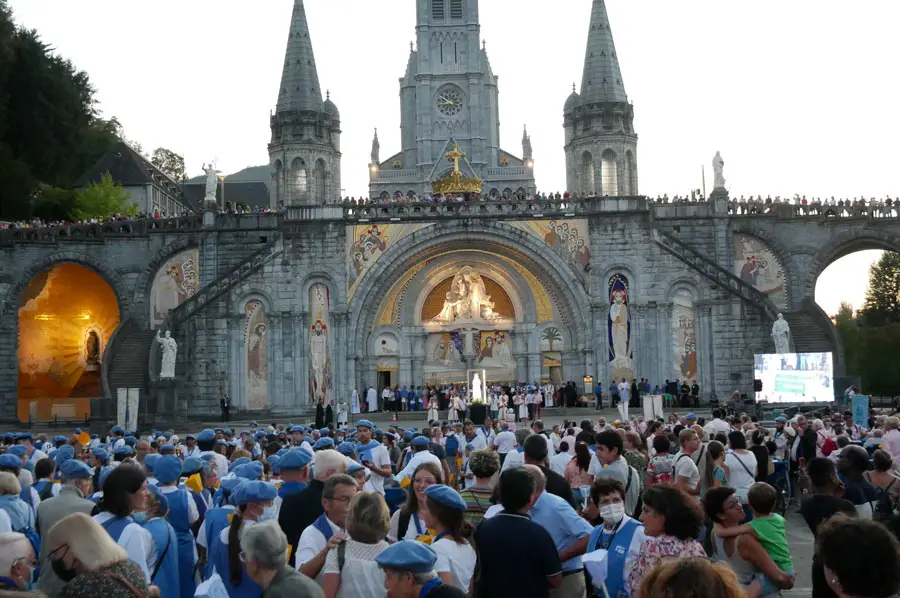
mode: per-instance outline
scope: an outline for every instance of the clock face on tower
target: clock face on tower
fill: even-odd
[[[463,103],[462,95],[458,89],[454,87],[444,87],[439,92],[437,98],[437,108],[440,113],[445,116],[454,116],[460,113],[462,109]]]

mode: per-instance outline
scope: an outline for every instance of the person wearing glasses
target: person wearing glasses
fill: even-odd
[[[360,491],[358,481],[346,474],[337,474],[332,476],[325,482],[322,497],[322,504],[324,511],[312,524],[305,528],[300,537],[295,554],[296,569],[308,577],[314,579],[321,584],[323,575],[322,571],[329,551],[346,538],[345,529],[350,500]]]
[[[22,590],[30,590],[36,581],[38,570],[38,565],[33,547],[28,539],[24,534],[16,532],[0,533],[0,589],[13,591]]]

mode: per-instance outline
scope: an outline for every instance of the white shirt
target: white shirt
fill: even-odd
[[[704,430],[707,434],[708,438],[712,439],[717,433],[722,432],[727,434],[731,431],[730,424],[719,418],[715,418],[710,421],[704,426]]]
[[[295,558],[296,568],[299,570],[302,565],[316,557],[327,545],[327,541],[324,535],[314,525],[309,525],[304,529],[298,542],[295,554]],[[342,529],[332,522],[326,516],[326,520],[333,533],[344,533]],[[324,574],[324,566],[314,580],[321,585]]]
[[[137,523],[130,523],[123,530],[118,541],[118,545],[125,549],[129,559],[136,563],[141,569],[145,576],[148,583],[150,583],[151,572],[155,566],[156,557],[152,554],[154,545],[152,535],[145,529]],[[116,516],[108,512],[102,512],[92,518],[102,525]]]
[[[543,439],[547,446],[547,453],[548,457],[553,457],[556,453],[556,451],[551,440],[543,433],[535,434]]]
[[[729,474],[727,486],[735,488],[735,495],[741,500],[742,504],[747,504],[748,498],[748,491],[755,481],[755,475],[757,471],[757,463],[756,456],[748,450],[746,454],[737,454],[729,450],[726,453],[725,464],[727,465]]]
[[[517,450],[513,450],[508,453],[501,468],[501,473],[509,469],[524,466],[524,453],[520,452]]]
[[[181,453],[183,458],[187,458],[191,457],[200,458],[201,452],[198,446],[194,445],[193,449],[189,449],[185,444],[184,446],[180,447]]]
[[[414,453],[409,462],[394,478],[399,484],[403,479],[412,477],[417,467],[423,463],[434,463],[440,470],[441,466],[440,459],[428,450],[424,450]]]
[[[700,475],[699,470],[692,457],[694,456],[681,453],[676,458],[674,469],[676,483],[682,477],[687,478],[689,487],[695,490],[700,482]]]
[[[421,535],[427,532],[427,527],[423,519],[419,518],[419,526],[421,526],[421,534],[416,525],[416,516],[411,516],[405,534],[402,538],[398,538],[399,530],[399,521],[401,513],[400,508],[392,514],[390,521],[389,530],[387,537],[389,541],[395,542],[402,540],[415,540]]]
[[[491,428],[487,428],[486,432],[481,426],[480,426],[476,426],[476,436],[482,436],[485,440],[486,446],[491,446],[496,435],[495,431]]]
[[[502,504],[495,504],[490,507],[485,512],[483,516],[484,519],[489,519],[504,511]]]
[[[369,478],[366,482],[364,490],[367,492],[376,492],[382,495],[385,494],[384,484],[387,477],[382,476],[371,470]],[[384,445],[380,445],[371,451],[371,460],[378,468],[385,468],[391,465],[390,457],[388,452]]]
[[[626,382],[622,382],[618,384],[618,388],[621,396],[627,396],[630,392],[630,385]]]
[[[430,545],[438,557],[434,569],[436,573],[451,573],[452,585],[461,590],[468,592],[469,586],[474,570],[476,562],[476,554],[470,543],[459,544],[447,536]]]
[[[324,574],[340,574],[340,584],[337,594],[337,598],[349,598],[366,597],[381,598],[387,595],[384,586],[384,572],[373,559],[390,546],[385,540],[375,544],[364,544],[348,538],[346,542],[345,559],[343,570],[339,568],[337,549],[329,550],[323,569]]]
[[[573,458],[568,452],[562,452],[550,458],[550,469],[561,475],[565,475],[565,469],[567,465]]]
[[[493,446],[496,447],[500,454],[507,454],[515,448],[516,441],[515,434],[507,429],[497,434],[493,442]]]

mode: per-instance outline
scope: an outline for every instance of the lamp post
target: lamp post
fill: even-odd
[[[226,175],[221,174],[220,176],[222,187],[222,202],[221,209],[225,210],[225,187]]]

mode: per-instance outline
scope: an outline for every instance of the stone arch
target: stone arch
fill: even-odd
[[[615,151],[608,148],[602,152],[600,159],[600,171],[601,175],[600,179],[601,195],[608,196],[613,196],[620,195],[619,191],[618,170],[618,157]]]
[[[310,308],[309,303],[310,290],[312,286],[318,283],[324,284],[329,289],[329,295],[332,307],[332,312],[336,311],[337,306],[342,304],[346,301],[344,289],[339,288],[332,273],[324,271],[314,271],[306,276],[299,287],[302,309],[303,311],[308,312]]]
[[[267,286],[264,291],[256,287],[237,294],[232,303],[232,313],[237,316],[243,316],[245,306],[252,301],[259,301],[263,306],[267,314],[273,313],[276,309],[274,301],[271,299],[272,295],[272,289]]]
[[[136,281],[129,311],[132,318],[139,322],[149,322],[150,296],[154,279],[160,268],[170,259],[176,255],[188,249],[200,247],[194,235],[176,235],[174,241],[166,245],[156,252],[145,268],[141,270]]]
[[[375,328],[368,337],[367,342],[367,354],[370,356],[378,356],[378,348],[376,344],[381,337],[387,335],[392,335],[397,342],[398,349],[396,354],[390,354],[391,357],[398,357],[402,355],[408,355],[410,352],[407,335],[406,337],[399,328],[393,325],[381,326]]]
[[[836,260],[857,251],[872,249],[900,252],[900,236],[886,231],[875,229],[865,229],[861,230],[851,230],[833,236],[830,241],[813,256],[806,274],[802,290],[805,297],[814,297],[816,281],[825,269]]]
[[[599,286],[595,290],[595,295],[604,298],[604,301],[608,301],[608,293],[607,284],[611,277],[616,274],[621,274],[627,278],[629,282],[629,303],[643,303],[643,296],[644,290],[641,284],[640,278],[634,274],[640,269],[629,260],[622,260],[609,265],[597,279]]]
[[[582,187],[581,191],[583,196],[594,196],[596,192],[595,168],[593,155],[588,151],[584,151],[581,156],[581,175]]]
[[[695,280],[685,276],[678,276],[668,281],[666,294],[667,300],[671,301],[678,291],[686,291],[690,294],[692,299],[695,304],[700,301],[707,299],[706,287]]]
[[[440,223],[411,233],[387,249],[382,257],[363,276],[351,301],[349,329],[354,337],[350,342],[356,346],[364,346],[365,337],[372,328],[377,309],[387,290],[415,264],[441,252],[451,244],[465,241],[468,248],[493,250],[498,253],[516,251],[532,262],[529,266],[540,270],[541,277],[551,287],[546,289],[553,299],[554,294],[561,299],[557,306],[571,318],[569,325],[576,335],[573,348],[586,348],[590,332],[587,328],[588,317],[584,310],[590,305],[588,294],[579,284],[573,284],[578,278],[568,265],[558,255],[548,252],[540,239],[520,230],[496,221],[474,223]]]
[[[292,200],[295,202],[301,201],[308,197],[309,185],[309,176],[306,163],[301,157],[295,157],[291,163],[290,172],[290,183]]]
[[[542,343],[544,331],[550,328],[556,328],[559,332],[562,339],[560,347],[554,347],[553,351],[568,350],[572,348],[572,338],[571,331],[565,325],[560,322],[555,321],[551,321],[542,323],[535,327],[530,336],[529,346],[532,352],[540,351],[541,343]]]
[[[316,203],[323,204],[326,202],[327,194],[327,181],[326,166],[324,160],[320,158],[316,160],[313,173],[313,178],[314,198]]]

